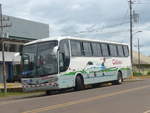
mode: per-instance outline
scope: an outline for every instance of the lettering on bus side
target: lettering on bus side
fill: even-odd
[[[112,62],[113,65],[117,65],[122,64],[122,61],[115,59],[113,59]]]

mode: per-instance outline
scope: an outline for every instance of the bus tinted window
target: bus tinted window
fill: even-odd
[[[68,40],[61,40],[60,45],[60,56],[59,61],[60,59],[60,64],[63,64],[63,66],[61,66],[60,71],[66,71],[68,69],[70,62],[70,58],[69,45]],[[62,53],[62,54],[61,55],[61,53]],[[64,55],[64,56],[63,57],[63,55]]]
[[[81,46],[79,41],[71,40],[71,50],[72,56],[81,56]]]
[[[117,50],[116,45],[114,45],[110,44],[109,46],[110,52],[110,56],[115,57],[117,57]]]
[[[37,53],[38,53],[37,59],[37,63],[35,65],[34,63],[36,70],[33,69],[34,72],[35,70],[36,74],[37,75],[42,76],[50,74],[56,74],[58,72],[57,57],[54,51],[53,50],[57,44],[56,42],[42,42],[44,43],[39,43],[38,45],[38,49]]]
[[[129,51],[128,46],[123,46],[124,52],[124,54],[127,58],[129,55]]]
[[[92,43],[93,56],[102,56],[101,48],[99,43]]]
[[[92,51],[91,46],[89,42],[83,42],[83,46],[84,56],[92,56]]]
[[[104,57],[105,57],[109,56],[108,47],[108,45],[103,43],[102,45],[101,43],[102,53]]]
[[[118,45],[117,47],[118,51],[118,55],[119,57],[123,57],[124,55],[123,50],[123,46],[122,45]]]

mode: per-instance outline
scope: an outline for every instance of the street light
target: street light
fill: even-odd
[[[138,50],[138,62],[139,74],[140,72],[140,43],[139,45],[140,41],[139,43],[140,39],[138,38],[137,37],[138,42],[138,46],[137,44]],[[134,34],[134,35],[138,33],[142,32],[144,31],[138,31],[132,34]],[[133,52],[133,51],[132,50],[132,52]]]
[[[131,64],[133,68],[133,36],[138,33],[143,31],[137,31],[133,33],[130,34],[132,34],[130,38],[130,52]]]
[[[138,33],[142,32],[144,31],[142,31],[137,31],[132,34],[134,35]]]
[[[137,38],[138,42],[138,60],[139,70],[139,74],[140,72],[140,40],[141,39]]]
[[[133,66],[133,49],[129,50],[131,51],[131,62]],[[138,33],[143,32],[141,31],[137,31],[132,34],[133,36]],[[133,45],[133,42],[131,42],[131,46]],[[131,48],[133,47],[129,47]]]
[[[140,70],[141,60],[140,56],[141,58],[141,53],[140,48],[141,50],[142,45],[140,45],[140,38],[137,38],[137,45],[134,46],[137,47],[138,51],[138,69],[140,74]]]

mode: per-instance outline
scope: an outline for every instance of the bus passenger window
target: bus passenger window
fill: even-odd
[[[119,57],[123,57],[124,56],[123,49],[122,45],[118,45],[117,47],[118,51],[118,55]]]
[[[92,43],[93,52],[93,56],[97,57],[98,56],[102,56],[101,45],[100,47],[99,43]]]
[[[129,50],[128,46],[124,45],[126,46],[123,46],[125,58],[126,57],[130,56],[129,55]]]
[[[110,44],[109,46],[110,52],[110,56],[113,57],[117,57],[117,49],[116,45],[114,45]]]
[[[81,56],[81,46],[79,41],[71,40],[71,50],[72,56]]]
[[[92,56],[92,51],[91,46],[89,42],[83,42],[83,45],[84,55],[88,57]]]
[[[103,43],[104,44],[101,44],[102,49],[102,53],[104,57],[108,57],[109,56],[108,45]]]

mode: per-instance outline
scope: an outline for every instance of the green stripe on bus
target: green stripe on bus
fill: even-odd
[[[122,68],[119,70],[126,71],[130,70],[130,68]]]
[[[89,73],[83,70],[81,71],[69,72],[64,74],[64,76],[74,76],[76,73],[87,74],[87,73],[90,74],[94,72],[108,72],[117,71],[119,69],[117,68],[108,68],[103,70],[97,71],[93,71],[89,72]],[[130,70],[130,68],[121,68],[120,70],[124,71],[125,70]]]
[[[70,72],[63,74],[66,75],[75,75],[76,73],[80,73],[84,74],[87,73],[87,72],[83,70],[81,71]]]

